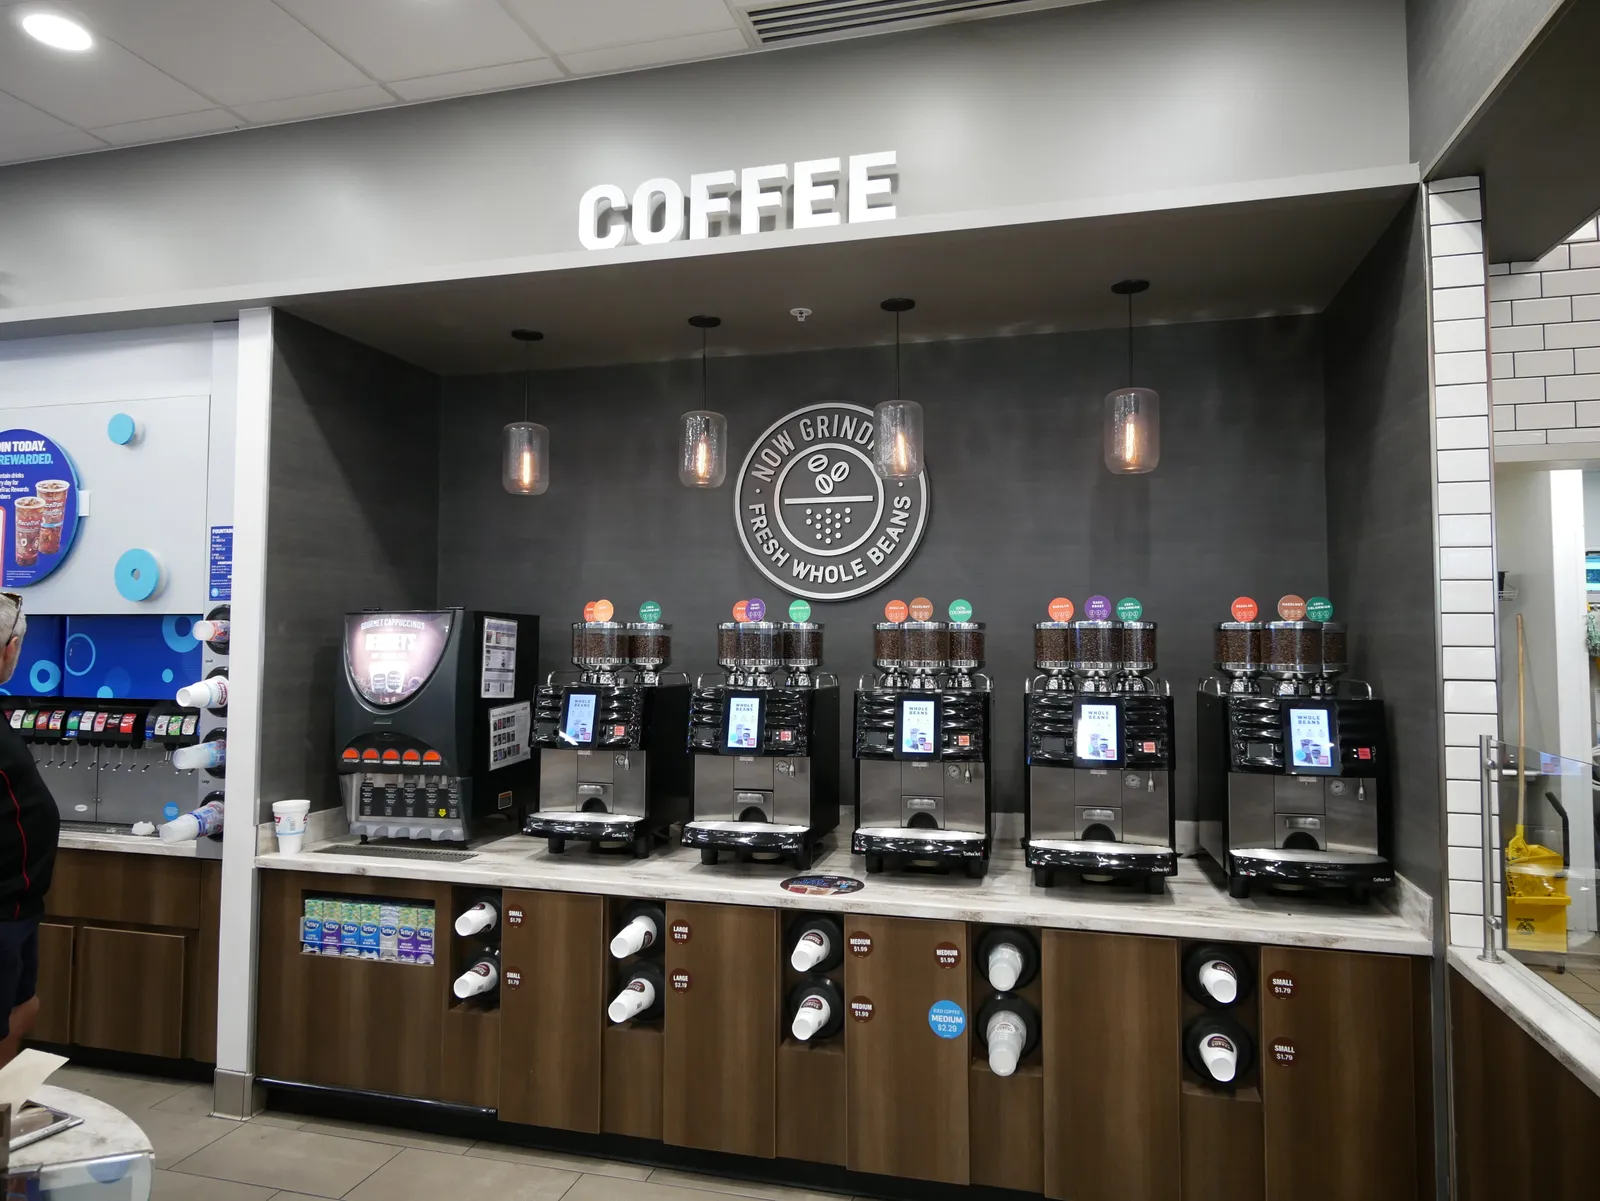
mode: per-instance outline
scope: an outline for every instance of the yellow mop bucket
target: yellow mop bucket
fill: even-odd
[[[1526,842],[1523,827],[1519,826],[1505,849],[1505,874],[1507,901],[1507,945],[1512,950],[1567,952],[1568,940],[1566,911],[1572,900],[1567,894],[1567,874],[1563,856],[1547,847]]]

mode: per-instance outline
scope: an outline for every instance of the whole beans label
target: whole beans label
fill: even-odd
[[[1254,621],[1259,614],[1259,605],[1253,598],[1246,596],[1240,596],[1232,602],[1231,611],[1234,621],[1247,622]]]
[[[887,621],[896,623],[906,621],[908,614],[908,607],[905,601],[895,599],[888,602],[885,606],[884,613]]]
[[[1051,620],[1061,622],[1070,621],[1075,611],[1074,603],[1068,598],[1064,597],[1058,597],[1049,602],[1048,613]]]
[[[1287,621],[1297,621],[1305,619],[1307,611],[1306,601],[1301,597],[1295,594],[1287,594],[1278,601],[1278,612],[1281,619]]]
[[[914,621],[927,621],[932,618],[934,607],[930,599],[923,597],[915,597],[908,606],[910,616]]]

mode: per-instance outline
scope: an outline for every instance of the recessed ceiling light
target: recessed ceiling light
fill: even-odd
[[[87,29],[77,22],[55,13],[33,12],[21,17],[21,25],[24,31],[37,40],[55,49],[74,52],[87,51],[95,43]]]

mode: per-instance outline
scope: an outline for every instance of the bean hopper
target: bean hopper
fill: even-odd
[[[802,600],[791,605],[789,623],[765,622],[765,605],[758,599],[739,603],[734,612],[746,618],[718,625],[718,663],[724,676],[719,684],[698,680],[692,697],[689,731],[694,780],[693,818],[683,826],[682,843],[700,849],[702,862],[714,865],[722,854],[792,860],[800,871],[809,868],[818,841],[839,823],[839,690],[836,678],[819,670],[823,657],[823,626],[809,620],[810,606]]]
[[[682,673],[663,674],[671,655],[670,627],[660,622],[659,605],[643,604],[638,622],[613,622],[611,602],[601,601],[586,609],[585,620],[572,625],[572,662],[577,671],[552,672],[536,693],[533,740],[540,749],[539,807],[524,818],[523,833],[546,839],[551,853],[562,853],[570,839],[628,851],[643,859],[674,823],[688,818],[692,775],[684,737],[689,707],[689,682]]]
[[[886,607],[887,621],[873,626],[875,678],[870,689],[862,680],[855,695],[853,747],[857,773],[856,827],[852,840],[853,853],[865,855],[867,872],[878,873],[887,865],[961,866],[969,876],[980,877],[986,872],[990,849],[989,723],[991,682],[981,671],[985,652],[985,626],[971,621],[971,607],[961,600],[950,605],[951,622],[932,621],[932,603],[920,598],[909,607],[895,600]]]
[[[1393,884],[1385,712],[1368,683],[1347,679],[1347,630],[1331,620],[1332,605],[1316,597],[1309,604],[1291,595],[1279,602],[1279,621],[1258,622],[1256,602],[1242,597],[1234,602],[1234,620],[1216,626],[1214,646],[1218,674],[1201,682],[1197,700],[1199,814],[1201,846],[1226,871],[1231,896],[1244,897],[1258,881],[1286,887],[1327,886],[1345,889],[1362,902],[1373,888]]]
[[[1085,620],[1070,621],[1074,608],[1064,597],[1050,603],[1050,619],[1035,626],[1035,675],[1026,686],[1024,699],[1026,819],[1025,857],[1037,884],[1045,887],[1070,874],[1096,881],[1124,878],[1141,881],[1147,891],[1159,893],[1176,870],[1174,807],[1174,711],[1170,687],[1157,677],[1157,624],[1142,620],[1142,605],[1128,597],[1116,607],[1123,620],[1112,620],[1110,601],[1100,596],[1089,598]]]

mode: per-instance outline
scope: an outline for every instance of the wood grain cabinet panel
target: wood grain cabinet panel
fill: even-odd
[[[975,1061],[970,1068],[971,1183],[1035,1194],[1043,1190],[1043,1074],[1040,1065],[1021,1065],[1010,1077],[997,1077],[984,1061]]]
[[[72,1043],[72,993],[75,929],[70,925],[42,922],[39,927],[39,968],[36,992],[40,1002],[39,1012],[32,1036],[37,1041],[59,1044]]]
[[[779,1035],[779,913],[774,908],[673,902],[667,905],[668,936],[665,950],[666,992],[663,1025],[663,1140],[671,1144],[759,1157],[773,1157],[776,1152],[776,1078]]]
[[[501,1071],[502,1019],[500,1010],[463,1003],[450,1006],[443,1014],[440,1099],[448,1103],[491,1109],[498,1107]]]
[[[603,1038],[602,1129],[604,1133],[659,1140],[663,1130],[663,1036],[660,1026],[630,1023],[606,1027]]]
[[[1084,1201],[1178,1201],[1180,1194],[1180,989],[1177,941],[1163,938],[1053,930],[1043,933],[1041,1035],[1044,1052],[1044,1195]]]
[[[1419,1134],[1415,1101],[1414,1028],[1411,961],[1407,957],[1265,946],[1261,954],[1262,1083],[1267,1201],[1415,1201],[1418,1189]]]
[[[201,861],[142,854],[66,850],[59,852],[46,903],[46,914],[52,917],[191,930],[201,928]]]
[[[185,962],[186,940],[182,935],[141,932],[85,925],[77,931],[73,978],[73,1038],[81,1046],[178,1059],[183,1053]]]
[[[602,897],[568,893],[507,890],[503,895],[501,938],[501,1042],[499,1106],[501,1120],[597,1134],[602,1128],[602,1037],[605,1023],[607,964],[606,902]]]
[[[777,1060],[777,1157],[844,1166],[847,1160],[847,1129],[845,1052],[842,1040],[836,1037],[812,1046],[786,1037],[779,1046]]]
[[[846,916],[845,998],[852,1015],[845,1020],[848,1093],[848,1165],[852,1170],[967,1185],[970,1177],[969,1140],[970,1004],[967,967],[968,941],[966,923],[871,916]],[[939,1037],[930,1026],[930,1010],[940,1001],[955,1003],[969,1016],[968,1027],[954,1038]],[[865,955],[856,954],[866,939],[871,947]],[[857,1005],[871,1005],[867,1020],[857,1020],[866,1012]]]

